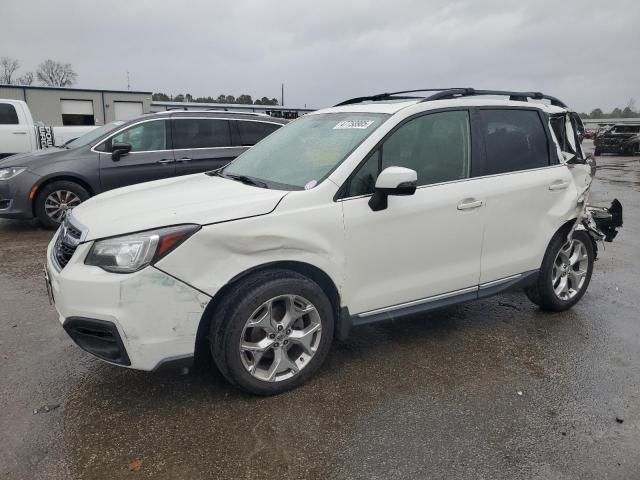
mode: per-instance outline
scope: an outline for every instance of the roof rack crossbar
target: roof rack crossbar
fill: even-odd
[[[397,100],[422,98],[421,102],[456,98],[466,96],[492,95],[499,96],[508,96],[511,101],[528,101],[529,98],[537,100],[547,99],[553,105],[565,108],[568,108],[564,103],[555,97],[538,92],[526,92],[495,90],[477,90],[473,88],[427,88],[384,93],[369,96],[357,97],[341,102],[335,107],[371,101]],[[420,92],[438,92],[427,97],[406,96],[405,94]]]

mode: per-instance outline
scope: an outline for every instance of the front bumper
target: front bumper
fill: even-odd
[[[142,370],[154,370],[163,363],[194,356],[197,329],[210,297],[153,267],[149,267],[132,274],[116,274],[107,272],[97,267],[83,265],[92,242],[79,245],[68,264],[61,270],[52,259],[52,252],[58,233],[49,244],[47,255],[47,268],[56,309],[64,328],[81,348],[110,363]]]
[[[33,212],[32,203],[29,197],[30,189],[36,184],[38,177],[30,172],[25,171],[14,178],[0,181],[0,218],[15,219],[29,219],[33,218]]]

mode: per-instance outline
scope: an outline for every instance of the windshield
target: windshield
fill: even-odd
[[[67,143],[63,146],[70,149],[79,147],[87,145],[124,123],[123,121],[114,121],[94,129],[79,137]]]
[[[365,139],[389,117],[385,114],[349,113],[307,114],[268,136],[236,159],[220,173],[224,176],[240,176],[260,181],[270,187],[294,189],[312,188],[319,183],[338,165]]]

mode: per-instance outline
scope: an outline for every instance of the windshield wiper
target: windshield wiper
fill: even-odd
[[[229,178],[234,180],[239,181],[245,184],[255,186],[262,188],[268,188],[268,185],[264,182],[258,180],[244,175],[238,175],[228,174],[220,172],[218,175],[222,176],[224,178]]]

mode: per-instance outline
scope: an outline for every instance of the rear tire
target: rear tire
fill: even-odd
[[[218,368],[228,381],[245,391],[259,395],[276,395],[300,386],[312,376],[324,361],[331,347],[335,323],[334,309],[326,294],[316,283],[304,276],[290,270],[274,270],[256,274],[240,282],[218,307],[211,325],[209,339],[212,356]]]
[[[71,181],[62,180],[50,183],[40,190],[34,202],[34,208],[36,216],[43,227],[50,229],[57,229],[68,211],[88,199],[90,196],[86,189],[76,183]]]
[[[591,237],[585,231],[575,231],[571,242],[567,242],[565,232],[556,234],[550,243],[544,257],[538,279],[534,285],[526,289],[525,292],[530,300],[544,310],[559,312],[568,310],[580,300],[586,291],[592,274],[595,255]]]

